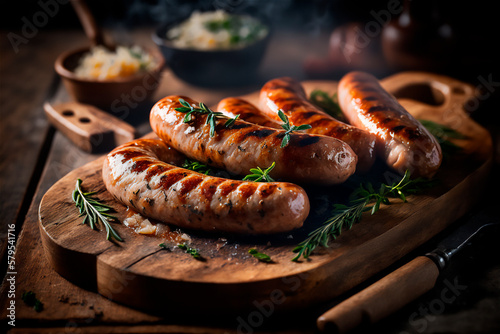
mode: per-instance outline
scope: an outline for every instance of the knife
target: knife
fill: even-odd
[[[478,217],[462,225],[438,244],[437,248],[423,256],[418,257],[356,294],[335,306],[320,316],[317,320],[317,327],[322,331],[341,333],[346,333],[362,325],[372,324],[391,314],[405,305],[433,288],[441,271],[448,265],[455,254],[465,247],[481,230],[489,226],[498,224],[498,222],[485,222],[483,218]]]

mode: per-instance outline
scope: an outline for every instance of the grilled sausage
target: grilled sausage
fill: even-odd
[[[229,97],[220,101],[217,107],[217,111],[222,113],[227,116],[232,118],[239,114],[239,118],[250,123],[259,125],[278,129],[282,129],[280,123],[270,118],[261,112],[257,107],[243,99],[231,97]]]
[[[425,127],[406,111],[393,96],[384,90],[374,76],[363,72],[350,72],[340,80],[338,93],[340,106],[351,124],[371,132],[377,137],[377,152],[386,161],[387,165],[402,174],[408,169],[413,176],[430,177],[436,173],[442,161],[442,154],[440,146],[436,139],[427,131]]]
[[[174,153],[162,140],[139,139],[118,147],[108,154],[103,164],[102,175],[106,188],[118,201],[137,210],[145,216],[185,228],[246,234],[266,234],[289,231],[301,226],[308,215],[310,207],[308,198],[304,190],[295,184],[280,182],[270,183],[239,181],[209,176],[175,166],[164,161],[182,161],[180,153]]]
[[[305,132],[313,134],[317,134],[329,136],[340,139],[348,144],[358,156],[357,170],[361,172],[366,172],[373,165],[375,158],[375,137],[366,131],[357,128],[339,121],[319,109],[307,100],[306,94],[300,83],[293,79],[288,77],[274,79],[269,81],[262,87],[260,95],[260,108],[263,113],[276,120],[279,120],[278,111],[281,110],[287,115],[291,124],[296,125],[308,124],[313,127]]]
[[[225,125],[227,119],[221,118],[215,118],[215,132],[213,137],[210,136],[210,126],[206,124],[207,114],[194,113],[190,122],[184,123],[185,113],[174,110],[182,106],[178,99],[182,98],[192,106],[198,107],[198,103],[186,97],[176,96],[169,96],[157,102],[150,113],[150,123],[154,132],[169,145],[180,151],[190,158],[228,171],[235,174],[242,175],[248,174],[250,169],[258,167],[266,168],[275,162],[275,167],[270,174],[272,178],[301,183],[311,183],[324,185],[341,183],[354,173],[357,157],[348,145],[341,141],[333,138],[297,133],[291,133],[289,144],[283,148],[279,148],[286,131],[264,127],[239,120],[229,127]]]

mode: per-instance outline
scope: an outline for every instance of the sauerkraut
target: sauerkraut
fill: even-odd
[[[265,37],[268,33],[267,27],[253,17],[245,15],[236,15],[230,14],[222,10],[218,10],[210,12],[204,12],[194,11],[190,17],[185,21],[167,31],[167,38],[172,42],[174,46],[180,48],[204,50],[235,49],[240,48],[253,43]]]

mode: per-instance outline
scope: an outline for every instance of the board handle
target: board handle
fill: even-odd
[[[70,102],[53,105],[47,102],[44,105],[44,110],[47,117],[51,123],[77,146],[83,150],[92,153],[105,151],[135,139],[137,135],[135,128],[120,119],[93,106],[74,102]]]
[[[362,325],[372,324],[382,319],[433,288],[439,274],[439,269],[433,261],[425,256],[420,256],[376,282],[372,285],[342,302],[326,312],[317,319],[317,325],[320,330],[335,333],[346,333]]]

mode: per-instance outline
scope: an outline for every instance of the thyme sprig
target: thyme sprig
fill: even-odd
[[[243,181],[265,182],[275,182],[275,181],[269,174],[275,166],[275,162],[273,162],[269,167],[264,170],[263,170],[259,167],[255,168],[251,168],[250,170],[253,174],[246,175],[243,179]]]
[[[305,124],[303,124],[299,126],[295,126],[295,125],[291,126],[288,118],[281,109],[278,112],[278,114],[279,118],[285,123],[280,126],[286,131],[282,140],[281,145],[280,147],[283,148],[287,146],[290,140],[290,134],[295,131],[297,131],[306,130],[311,128],[311,125]]]
[[[192,119],[192,113],[204,114],[208,115],[206,120],[206,124],[210,126],[210,137],[213,137],[215,135],[216,119],[219,118],[227,119],[224,125],[225,127],[230,128],[239,117],[237,114],[234,118],[229,118],[220,112],[214,112],[209,108],[202,102],[199,103],[199,107],[194,107],[182,98],[179,98],[179,102],[183,107],[174,108],[175,110],[186,114],[183,120],[184,123],[189,123]]]
[[[110,222],[119,220],[108,213],[115,211],[109,206],[101,203],[92,196],[96,192],[83,192],[81,187],[82,181],[81,179],[77,179],[75,188],[72,194],[72,199],[79,210],[80,214],[80,217],[84,216],[82,224],[88,223],[92,229],[96,229],[97,225],[102,222],[106,230],[107,235],[105,239],[110,240],[113,238],[118,241],[123,241],[123,240],[110,224]]]
[[[298,261],[301,256],[305,259],[309,258],[312,252],[319,246],[328,247],[329,239],[334,239],[341,234],[343,229],[349,229],[356,223],[360,221],[364,212],[370,211],[373,216],[380,208],[381,204],[391,205],[390,198],[399,198],[405,202],[407,201],[406,196],[416,192],[430,185],[432,181],[426,180],[421,178],[411,179],[409,171],[406,171],[404,175],[400,180],[389,185],[382,183],[377,191],[371,183],[362,184],[355,189],[351,196],[352,198],[348,204],[334,204],[332,209],[331,216],[323,222],[321,226],[315,230],[308,234],[308,238],[298,244],[292,251],[297,254],[291,261]]]
[[[331,97],[324,91],[317,89],[311,92],[309,99],[311,102],[335,118],[341,121],[346,122],[345,117],[342,112],[338,102],[338,96],[335,92]]]

